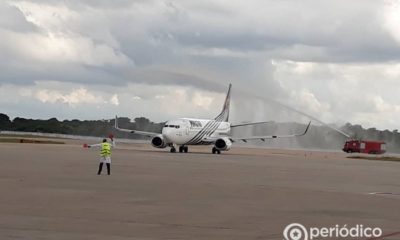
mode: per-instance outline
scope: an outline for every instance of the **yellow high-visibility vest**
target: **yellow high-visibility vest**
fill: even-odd
[[[111,156],[111,144],[107,143],[102,143],[101,146],[101,156]]]

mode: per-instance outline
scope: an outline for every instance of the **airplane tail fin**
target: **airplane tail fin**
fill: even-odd
[[[232,84],[229,84],[229,86],[225,101],[223,107],[222,112],[214,119],[217,121],[223,122],[221,121],[227,122],[229,118],[230,99],[231,94],[231,90]]]

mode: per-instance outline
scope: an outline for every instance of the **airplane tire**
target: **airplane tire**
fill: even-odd
[[[212,154],[216,154],[218,150],[214,147],[212,149]]]
[[[170,150],[171,153],[175,153],[176,151],[176,150],[173,146]]]
[[[188,153],[188,147],[186,145],[183,149],[185,153]]]
[[[179,146],[179,152],[182,153],[184,152],[184,147],[183,146]]]

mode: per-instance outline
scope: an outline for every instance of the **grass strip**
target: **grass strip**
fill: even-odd
[[[60,141],[44,140],[31,139],[21,138],[0,138],[0,143],[26,143],[43,144],[65,144],[65,143]]]
[[[366,156],[349,156],[346,158],[357,159],[366,160],[383,161],[400,162],[400,158],[399,157],[387,156],[372,157]]]

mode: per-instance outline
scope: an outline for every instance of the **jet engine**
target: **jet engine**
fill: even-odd
[[[158,135],[152,138],[151,143],[153,147],[158,148],[163,148],[167,147],[167,143],[165,141],[163,137],[163,135],[159,134],[161,135]]]
[[[232,144],[232,142],[229,138],[225,137],[223,138],[217,139],[215,143],[215,148],[221,151],[227,151],[231,148]]]

